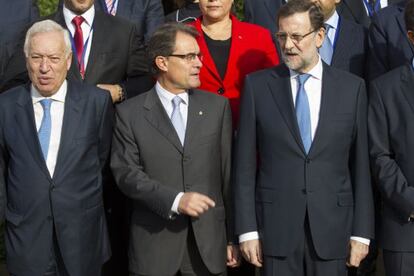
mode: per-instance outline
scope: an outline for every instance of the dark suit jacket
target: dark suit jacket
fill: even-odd
[[[29,24],[38,18],[39,14],[38,8],[35,0],[17,0],[13,1],[5,0],[0,0],[0,47],[2,50],[3,55],[0,56],[0,87],[3,77],[4,69],[8,60],[13,54],[16,48],[17,43]]]
[[[414,55],[414,50],[413,46],[408,39],[404,18],[404,10],[405,2],[401,2],[400,4],[390,6],[380,11],[373,19],[369,34],[369,46],[368,69],[368,76],[370,80],[372,80],[381,75],[397,67],[401,66],[410,61]]]
[[[225,98],[199,90],[190,90],[187,127],[184,148],[181,144],[173,126],[155,90],[154,88],[148,92],[117,106],[117,112],[111,159],[111,167],[118,185],[125,195],[133,199],[133,210],[131,222],[129,257],[129,271],[142,275],[172,275],[177,272],[181,264],[186,244],[188,229],[191,225],[202,260],[211,273],[215,274],[225,272],[226,254],[226,223],[231,231],[231,219],[230,205],[227,199],[229,187],[231,148],[231,113],[229,103]],[[187,216],[181,214],[171,220],[171,208],[178,193],[192,191],[204,194],[215,200],[216,206],[197,219],[191,219]]]
[[[371,22],[371,18],[368,16],[363,0],[341,0],[337,7],[337,10],[340,15],[359,24],[360,24],[367,28],[370,26]],[[388,5],[394,4],[401,0],[389,0]]]
[[[366,53],[368,49],[367,34],[366,29],[362,26],[351,21],[344,19],[341,17],[336,41],[332,59],[331,66],[347,71],[364,78],[366,66]]]
[[[244,11],[245,21],[259,25],[269,30],[273,36],[277,30],[277,26],[276,17],[278,10],[285,2],[282,0],[244,0]]]
[[[299,133],[292,97],[289,71],[285,65],[261,71],[247,76],[241,106],[241,114],[236,147],[235,166],[235,227],[238,235],[252,231],[258,231],[262,241],[264,255],[287,256],[293,252],[304,233],[305,214],[308,215],[312,239],[317,255],[324,259],[346,258],[350,235],[368,238],[372,238],[374,234],[374,212],[368,158],[366,124],[367,101],[364,81],[353,75],[323,64],[322,95],[318,127],[309,154],[305,153]]]
[[[139,80],[142,80],[142,76],[148,72],[146,57],[144,48],[139,42],[140,40],[133,24],[121,18],[108,15],[102,12],[96,11],[93,26],[93,34],[90,54],[85,74],[84,80],[82,80],[78,67],[77,59],[75,54],[73,55],[71,67],[68,73],[68,79],[75,81],[82,81],[86,83],[95,85],[100,83],[107,84],[119,84],[124,85],[126,96],[129,98],[138,94],[148,89],[148,81],[144,84],[139,84]],[[14,86],[28,81],[24,55],[22,49],[13,58],[13,62],[7,67],[8,73],[5,80],[10,83],[7,87]],[[50,17],[50,18],[66,28],[62,10]]]
[[[409,216],[414,212],[414,171],[412,166],[414,159],[412,152],[414,151],[414,128],[412,127],[414,111],[414,73],[411,64],[396,68],[372,82],[370,86],[370,100],[368,116],[368,122],[370,138],[370,151],[374,178],[381,192],[383,205],[379,235],[380,246],[385,249],[393,251],[414,251],[414,224],[408,221]]]
[[[119,16],[128,20],[135,24],[138,33],[140,37],[148,41],[153,32],[157,29],[157,27],[164,23],[164,12],[161,0],[119,0],[116,12],[116,16]],[[105,0],[95,0],[95,6],[97,10],[105,10]],[[141,41],[142,44],[145,41]]]
[[[69,81],[68,86],[59,152],[54,175],[50,175],[42,155],[36,129],[32,100],[29,86],[20,86],[0,95],[0,188],[8,193],[1,197],[1,215],[5,214],[6,223],[5,240],[7,255],[7,264],[9,272],[16,275],[43,275],[48,265],[52,247],[54,229],[61,254],[67,270],[70,275],[96,276],[102,264],[109,258],[110,254],[102,195],[102,176],[101,171],[106,162],[109,152],[112,128],[112,105],[109,95],[94,87],[85,86]],[[7,197],[7,206],[3,205]]]

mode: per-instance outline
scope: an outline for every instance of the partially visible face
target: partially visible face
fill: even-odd
[[[306,36],[299,42],[294,42],[288,37],[283,41],[279,41],[284,61],[289,68],[300,73],[306,73],[316,65],[318,61],[318,50],[321,46],[324,38],[324,29],[322,28]],[[292,35],[305,35],[312,31],[313,31],[308,12],[297,13],[287,17],[279,19],[279,33],[286,33]]]
[[[73,12],[78,15],[82,14],[88,10],[94,3],[94,0],[64,0],[64,3],[67,8]]]
[[[199,75],[202,64],[199,58],[196,56],[194,60],[188,60],[175,56],[170,56],[168,57],[161,57],[159,61],[161,65],[159,65],[161,72],[159,81],[163,84],[164,88],[173,93],[181,93],[188,89],[200,87],[200,82]],[[176,42],[175,49],[172,54],[177,55],[184,55],[192,53],[199,54],[200,52],[196,39],[189,35],[184,33],[178,32],[176,38]]]
[[[227,17],[229,17],[231,9],[233,2],[233,0],[200,0],[199,3],[200,9],[204,17],[212,21],[218,21],[222,20]]]
[[[26,57],[26,65],[30,79],[32,83],[42,96],[48,97],[56,93],[65,79],[71,64],[71,53],[66,58],[64,38],[62,32],[49,32],[45,33],[39,33],[34,35],[29,42],[28,57]]]
[[[340,0],[312,0],[312,2],[316,4],[321,10],[323,14],[324,18],[325,21],[329,19],[333,14],[335,12],[336,6],[336,5],[340,3]]]

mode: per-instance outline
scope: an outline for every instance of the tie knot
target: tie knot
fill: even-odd
[[[299,75],[298,76],[299,85],[302,86],[303,86],[307,80],[308,80],[311,75],[309,74],[301,74]]]
[[[172,99],[173,107],[175,108],[179,106],[183,101],[181,97],[177,96],[176,96]]]
[[[44,99],[40,101],[41,104],[44,110],[49,110],[51,105],[52,101],[51,99]]]
[[[77,28],[81,26],[81,25],[84,21],[85,19],[81,16],[78,16],[74,17],[72,21],[75,26],[76,28],[77,26]]]

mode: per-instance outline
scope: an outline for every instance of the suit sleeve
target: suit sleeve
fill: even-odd
[[[162,4],[161,0],[149,0],[146,13],[145,20],[145,24],[146,28],[145,33],[145,41],[146,43],[150,40],[149,39],[153,33],[158,27],[164,23],[164,13]]]
[[[255,187],[257,159],[256,150],[256,120],[254,96],[250,77],[247,75],[241,101],[241,109],[239,127],[236,138],[234,165],[234,183],[235,225],[235,233],[238,235],[254,231],[257,231],[255,204]]]
[[[356,120],[354,132],[354,141],[351,149],[349,163],[351,171],[351,180],[353,185],[354,197],[354,216],[352,236],[374,239],[374,213],[373,194],[370,175],[368,144],[367,121],[367,96],[364,82],[361,79],[358,94]]]
[[[152,78],[149,74],[149,67],[146,58],[147,57],[145,47],[141,41],[143,41],[142,37],[138,34],[135,24],[131,30],[129,40],[129,56],[126,73],[127,73],[126,80],[123,86],[126,98],[130,98],[137,95],[149,90],[153,86],[154,82]]]
[[[232,135],[232,123],[231,110],[230,105],[227,99],[226,99],[224,107],[222,123],[221,138],[221,154],[223,187],[222,190],[224,201],[226,214],[226,218],[227,236],[228,241],[234,241],[234,234],[233,203],[232,198],[230,180],[231,182],[231,169]]]
[[[385,108],[384,103],[379,91],[378,83],[374,82],[371,84],[369,112],[368,117],[369,129],[371,162],[374,178],[384,200],[394,208],[401,219],[401,223],[407,222],[410,214],[414,212],[414,188],[408,184],[407,180],[396,161],[394,153],[391,144],[389,134],[389,127],[387,116],[387,112]]]
[[[368,48],[369,46],[368,55],[367,69],[368,75],[368,79],[372,80],[381,75],[389,71],[389,66],[387,60],[387,52],[388,54],[387,45],[387,38],[378,16],[375,16],[372,21],[369,31],[368,38]]]
[[[98,150],[99,152],[99,156],[102,172],[106,172],[110,170],[107,170],[109,166],[109,159],[111,144],[112,135],[113,119],[114,113],[113,106],[109,92],[104,95],[106,95],[101,114],[100,113],[99,136],[99,146]]]
[[[172,189],[147,175],[140,159],[140,151],[139,146],[135,139],[132,129],[133,121],[128,119],[128,113],[122,111],[128,111],[117,108],[114,131],[112,142],[111,162],[111,168],[117,184],[121,191],[128,197],[138,201],[152,211],[165,219],[169,219],[171,215],[171,208],[175,198],[180,191]]]

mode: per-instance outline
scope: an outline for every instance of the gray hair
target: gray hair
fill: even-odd
[[[63,37],[65,45],[65,52],[66,58],[72,52],[72,48],[70,39],[69,32],[60,25],[57,23],[51,20],[44,20],[33,24],[29,29],[26,34],[24,45],[24,52],[26,57],[30,56],[29,55],[30,39],[31,41],[32,37],[39,33],[60,32],[63,34]]]

